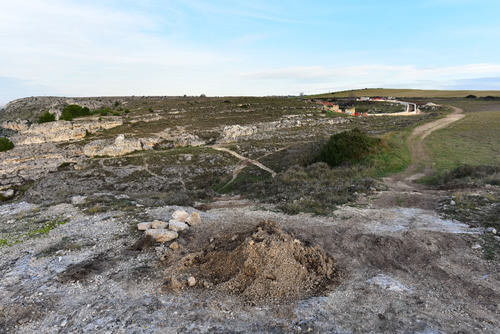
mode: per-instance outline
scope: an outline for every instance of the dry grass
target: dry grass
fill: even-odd
[[[500,97],[500,91],[488,91],[466,90],[430,90],[408,89],[399,89],[377,88],[371,88],[365,89],[343,91],[325,94],[314,95],[313,97],[348,97],[353,95],[357,97],[365,96],[370,97],[378,96],[385,97],[408,98],[434,98],[438,97],[447,98],[462,98],[471,95],[475,95],[479,97],[491,96]]]

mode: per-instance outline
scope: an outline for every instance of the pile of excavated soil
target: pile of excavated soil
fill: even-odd
[[[228,292],[241,296],[244,300],[253,303],[277,303],[320,295],[338,285],[342,276],[341,271],[336,268],[336,261],[334,257],[328,254],[318,246],[313,247],[306,245],[292,234],[283,231],[279,224],[265,220],[249,232],[237,234],[224,233],[212,239],[211,244],[200,251],[188,254],[169,266],[167,270],[168,286],[172,288],[183,288],[188,286]]]

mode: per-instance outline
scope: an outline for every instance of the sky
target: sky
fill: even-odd
[[[13,99],[31,96],[72,96],[187,95],[227,96],[244,95],[296,95],[364,88],[478,89],[500,90],[500,19],[500,2],[496,0],[378,0],[314,0],[234,1],[214,0],[1,0],[0,5],[0,106]]]

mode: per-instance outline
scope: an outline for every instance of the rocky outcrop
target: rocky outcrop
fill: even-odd
[[[56,122],[52,122],[40,124],[32,124],[28,129],[20,131],[18,135],[13,136],[12,140],[15,145],[27,145],[54,142],[59,142],[75,140],[80,140],[86,136],[86,132],[84,128],[74,129],[72,122],[66,121],[58,121]]]
[[[136,151],[145,150],[153,150],[157,144],[160,147],[173,147],[200,146],[206,144],[198,136],[186,133],[181,129],[167,129],[158,133],[151,137],[141,138],[132,138],[126,139],[124,134],[118,135],[113,143],[108,140],[96,140],[83,147],[83,154],[89,157],[102,156],[109,156],[113,157],[120,156]]]
[[[205,145],[206,143],[197,136],[189,133],[185,132],[184,128],[180,127],[176,127],[174,128],[168,128],[154,135],[159,139],[157,143],[162,147],[178,147],[193,146],[193,147]]]
[[[7,129],[8,129],[19,132],[20,131],[24,131],[28,130],[29,126],[29,122],[26,120],[22,120],[18,119],[17,121],[7,121],[2,123],[1,126],[2,128]]]
[[[218,141],[221,143],[229,143],[240,137],[254,135],[258,130],[256,126],[246,126],[236,125],[232,125],[230,126],[225,126],[221,134],[221,139]]]
[[[16,146],[10,151],[0,153],[0,188],[24,184],[28,180],[35,180],[40,178],[57,169],[60,165],[66,162],[76,162],[74,157],[69,156],[68,152],[62,152],[53,144],[48,143],[35,145]]]
[[[237,141],[243,137],[247,138],[261,135],[282,129],[301,127],[307,126],[330,125],[350,123],[352,119],[341,117],[333,118],[315,119],[307,118],[307,115],[290,115],[284,117],[277,121],[261,123],[249,126],[234,125],[230,126],[225,126],[222,131],[220,139],[216,142],[221,143],[229,143]]]
[[[83,153],[87,156],[91,157],[100,156],[110,156],[112,157],[121,156],[135,151],[142,150],[144,146],[143,145],[140,139],[125,139],[125,135],[121,134],[116,137],[116,138],[112,144],[108,144],[108,141],[104,140],[100,140],[94,141],[89,144],[85,145],[83,149]]]
[[[0,115],[0,120],[13,120],[19,118],[31,120],[32,122],[36,122],[41,114],[47,111],[56,115],[59,116],[66,105],[75,104],[84,107],[88,107],[91,111],[108,107],[112,108],[117,100],[124,103],[122,97],[77,97],[73,98],[69,97],[45,97],[28,97],[14,100],[6,104],[4,109]]]
[[[26,145],[56,142],[74,141],[83,139],[87,133],[94,133],[100,130],[109,129],[123,124],[123,121],[118,117],[114,117],[109,119],[103,120],[92,119],[72,122],[66,121],[58,121],[40,124],[33,124],[28,126],[26,121],[16,122],[3,122],[2,127],[18,131],[17,135],[12,136],[11,140],[17,145]]]

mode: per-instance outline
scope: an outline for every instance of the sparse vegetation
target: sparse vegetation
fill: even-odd
[[[408,89],[373,88],[369,88],[367,89],[341,91],[332,93],[315,95],[311,97],[330,98],[348,97],[351,95],[358,97],[364,96],[369,97],[385,97],[408,98],[462,98],[468,95],[475,95],[480,97],[493,96],[500,96],[500,91],[487,91],[465,90],[430,90]]]
[[[436,173],[433,175],[421,179],[421,182],[426,184],[438,186],[438,187],[448,189],[452,188],[471,187],[488,184],[491,185],[500,185],[500,166],[478,166],[464,165],[455,168],[450,171],[446,171],[442,173]]]

